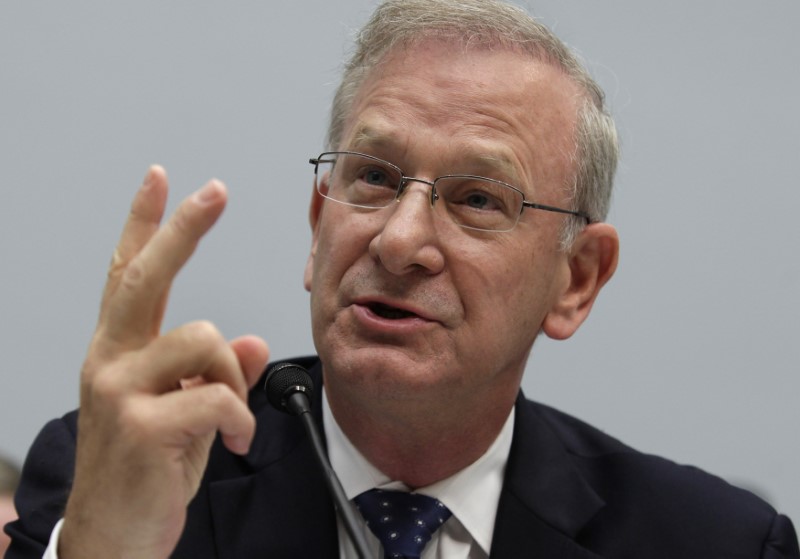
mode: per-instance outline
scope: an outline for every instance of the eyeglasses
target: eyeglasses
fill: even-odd
[[[326,198],[342,204],[365,209],[377,209],[384,208],[399,200],[411,181],[431,185],[430,200],[431,206],[461,227],[481,231],[505,232],[514,229],[525,207],[566,214],[582,218],[588,223],[592,221],[586,213],[525,201],[523,192],[517,188],[498,180],[472,175],[446,175],[436,178],[432,181],[406,176],[399,167],[375,157],[355,152],[323,152],[319,157],[310,159],[309,163],[315,166],[315,182],[317,191]],[[326,184],[319,180],[327,174],[328,178]],[[435,204],[440,198],[444,204]]]

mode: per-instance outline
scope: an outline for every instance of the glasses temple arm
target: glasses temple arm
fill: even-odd
[[[575,211],[547,205],[534,203],[533,202],[523,201],[523,207],[528,207],[541,210],[571,215],[583,218],[589,225],[592,221],[589,215],[583,212]]]

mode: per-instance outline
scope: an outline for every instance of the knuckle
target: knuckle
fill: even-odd
[[[205,386],[203,392],[204,406],[217,412],[222,412],[228,410],[233,402],[233,394],[230,387],[222,383],[212,383]]]
[[[95,371],[90,376],[89,372],[84,374],[84,382],[93,401],[102,401],[115,402],[120,400],[125,395],[125,386],[122,380],[124,376],[120,374],[115,367],[107,367]]]
[[[108,268],[107,275],[108,279],[114,279],[120,276],[125,270],[127,262],[121,252],[120,248],[118,246],[114,251]]]
[[[122,273],[120,285],[122,289],[129,291],[138,291],[142,289],[146,289],[149,281],[147,271],[145,264],[141,258],[135,258],[126,264]]]
[[[202,346],[212,351],[217,349],[224,341],[222,335],[214,324],[207,320],[199,320],[186,325],[185,331],[190,343]]]
[[[160,428],[160,422],[155,420],[154,415],[151,411],[150,407],[140,400],[134,398],[121,403],[118,407],[118,426],[121,432],[121,436],[129,441],[133,441],[135,446],[139,446],[145,442],[150,440],[157,435]],[[139,440],[139,444],[135,443]]]

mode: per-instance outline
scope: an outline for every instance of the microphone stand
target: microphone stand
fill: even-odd
[[[310,411],[308,397],[302,392],[295,392],[286,399],[286,408],[294,415],[300,417],[306,432],[311,440],[317,461],[321,468],[328,488],[332,495],[336,509],[340,516],[351,539],[359,559],[370,559],[367,543],[362,532],[359,528],[359,521],[354,510],[346,496],[339,480],[331,466],[326,454],[322,440]]]

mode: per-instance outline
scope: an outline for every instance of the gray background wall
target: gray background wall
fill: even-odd
[[[367,18],[370,0],[236,3],[140,0],[136,2],[7,2],[0,3],[0,260],[2,268],[0,296],[0,448],[20,461],[42,423],[76,406],[78,373],[93,328],[106,266],[136,187],[150,162],[163,163],[172,177],[172,205],[213,175],[228,182],[232,199],[224,217],[176,282],[165,327],[200,318],[212,319],[228,337],[255,331],[269,340],[275,358],[312,352],[301,274],[310,237],[305,218],[312,177],[306,160],[321,150],[328,105],[351,31]],[[795,0],[677,0],[672,2],[540,0],[534,11],[582,54],[607,91],[621,131],[624,153],[611,220],[619,228],[623,250],[619,271],[584,328],[569,342],[538,341],[523,386],[529,395],[576,414],[641,449],[700,466],[758,491],[800,521],[798,377],[800,296],[798,160],[800,156],[800,43],[796,35],[800,4]]]

